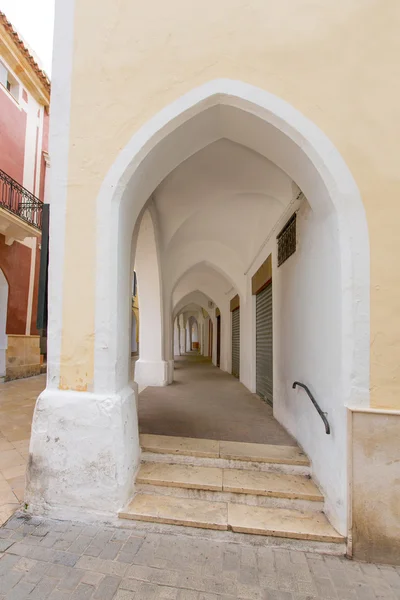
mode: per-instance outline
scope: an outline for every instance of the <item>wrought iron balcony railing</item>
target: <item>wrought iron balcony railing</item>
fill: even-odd
[[[34,195],[12,178],[0,169],[0,207],[3,208],[16,215],[34,227],[40,230],[42,229],[42,215],[43,203]]]

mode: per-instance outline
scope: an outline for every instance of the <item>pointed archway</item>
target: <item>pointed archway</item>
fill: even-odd
[[[317,476],[327,496],[328,510],[341,531],[345,528],[347,513],[346,481],[335,479],[335,473],[345,472],[347,464],[345,405],[367,405],[369,397],[369,252],[367,228],[363,206],[354,179],[338,152],[322,132],[305,117],[282,100],[264,91],[238,81],[216,80],[196,89],[173,102],[137,131],[112,165],[102,185],[97,201],[97,259],[95,305],[94,362],[88,366],[80,391],[72,385],[70,390],[62,376],[63,371],[61,330],[52,323],[51,374],[46,390],[39,399],[33,425],[28,492],[29,502],[35,506],[65,504],[113,513],[132,494],[133,476],[140,457],[134,391],[129,386],[129,274],[132,264],[131,243],[133,232],[152,193],[170,172],[196,152],[224,137],[263,156],[287,173],[304,193],[315,216],[316,224],[328,234],[334,268],[328,273],[321,268],[320,278],[330,277],[338,324],[333,332],[336,376],[333,386],[321,376],[330,364],[330,349],[323,355],[312,336],[313,328],[308,328],[303,343],[309,350],[307,368],[318,374],[320,387],[326,393],[337,435],[324,445],[319,433],[305,419],[299,432],[300,440],[312,458]],[[173,349],[172,294],[163,297],[164,352],[159,361],[171,362]],[[251,331],[251,292],[237,282],[242,299],[241,338]],[[279,417],[291,426],[296,420],[294,403],[289,400]],[[236,273],[235,265],[227,253],[219,252],[220,266],[226,273]],[[57,304],[63,300],[55,276],[50,282],[50,300]],[[52,274],[63,268],[64,251],[53,253]],[[63,428],[63,444],[46,444],[50,426],[52,435]],[[100,466],[107,455],[107,469],[89,469],[88,465]],[[333,301],[331,297],[322,297],[324,307]],[[233,276],[244,284],[243,273]]]

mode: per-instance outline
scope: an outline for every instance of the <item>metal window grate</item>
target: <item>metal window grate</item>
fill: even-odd
[[[296,212],[289,220],[278,235],[277,237],[278,247],[278,267],[282,265],[296,250]]]

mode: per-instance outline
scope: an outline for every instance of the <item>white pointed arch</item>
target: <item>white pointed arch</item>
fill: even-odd
[[[124,384],[115,368],[118,346],[122,343],[127,320],[126,301],[117,282],[126,275],[133,226],[146,201],[160,182],[185,159],[217,139],[225,137],[255,150],[276,164],[291,177],[305,194],[313,210],[319,213],[335,213],[338,224],[342,308],[341,331],[342,338],[341,359],[343,374],[342,396],[345,404],[369,404],[369,252],[368,233],[364,209],[355,181],[339,153],[322,131],[297,110],[279,98],[263,90],[239,81],[219,79],[205,84],[179,98],[162,110],[136,132],[112,165],[102,185],[97,200],[97,223],[98,239],[97,256],[95,366],[95,391],[119,390]],[[104,338],[115,338],[114,343],[104,343]]]

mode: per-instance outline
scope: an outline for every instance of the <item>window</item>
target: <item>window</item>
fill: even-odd
[[[19,99],[19,84],[17,80],[11,72],[7,68],[1,61],[0,63],[0,82],[14,98],[17,102]]]
[[[296,213],[292,215],[292,216],[280,232],[277,237],[278,249],[278,267],[282,265],[296,250]]]

